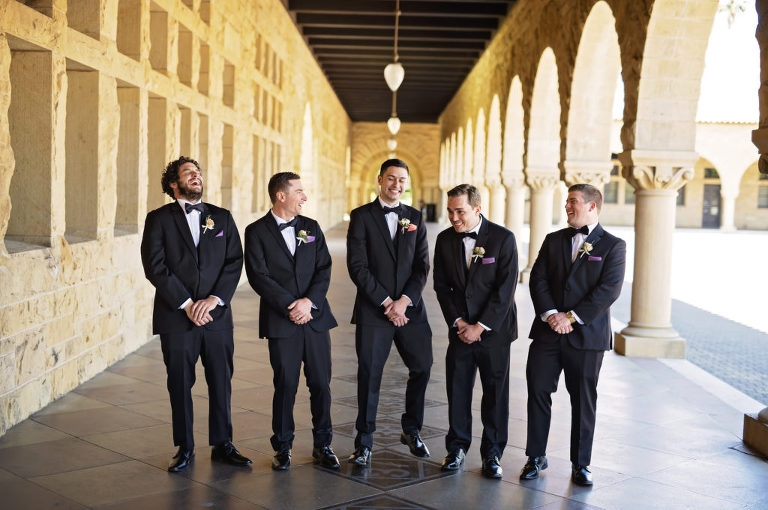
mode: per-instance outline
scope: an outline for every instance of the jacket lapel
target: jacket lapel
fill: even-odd
[[[481,225],[476,240],[475,247],[485,247],[488,235],[488,227],[487,220],[481,216]],[[482,262],[476,262],[476,259],[470,258],[469,273],[469,279],[471,279],[475,271],[475,266]]]
[[[572,259],[573,239],[568,234],[568,230],[564,230],[562,234],[561,245],[561,255],[562,253],[564,267],[566,268],[566,272],[569,272],[573,264]]]
[[[297,239],[296,242],[296,247],[294,255],[294,263],[295,267],[299,267],[299,260],[302,255],[307,248],[306,243]],[[295,233],[295,237],[298,237],[298,231],[305,229],[303,218],[297,216],[297,221],[296,225],[294,229]],[[308,232],[308,236],[312,234],[311,232]],[[285,242],[282,243],[285,245]]]
[[[393,243],[386,220],[378,202],[378,197],[370,205],[369,211],[375,224],[379,227],[380,232],[384,240],[384,244],[387,248],[391,256],[396,260],[396,256]]]
[[[594,247],[598,243],[602,236],[604,231],[600,224],[598,223],[591,233],[587,237],[585,240],[585,243],[590,243]],[[580,267],[588,257],[587,255],[583,255],[579,253],[576,258],[571,267],[569,272],[569,276],[579,267]]]
[[[171,208],[171,214],[182,238],[186,244],[188,248],[194,255],[196,262],[198,259],[198,252],[191,234],[189,225],[187,222],[184,211],[180,208],[179,204],[176,200],[174,203],[169,204]]]

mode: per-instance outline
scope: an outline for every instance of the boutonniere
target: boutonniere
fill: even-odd
[[[592,244],[588,242],[584,242],[582,246],[579,250],[579,256],[580,258],[586,255],[584,254],[589,255],[593,248]]]
[[[485,253],[485,249],[482,247],[477,247],[477,246],[473,249],[472,254],[472,259],[474,263],[478,258],[482,258]]]
[[[212,230],[215,226],[214,222],[209,214],[206,218],[205,223],[203,226],[203,233],[205,234],[208,230]]]
[[[398,222],[401,228],[401,234],[404,234],[407,230],[408,232],[417,230],[417,226],[413,224],[411,224],[410,220],[407,218],[401,218]]]
[[[304,230],[300,230],[296,238],[298,242],[299,247],[300,246],[302,242],[307,243],[311,243],[315,241],[315,236],[308,235],[309,231]]]

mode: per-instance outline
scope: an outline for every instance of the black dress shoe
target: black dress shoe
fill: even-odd
[[[541,456],[537,457],[529,457],[520,474],[520,480],[532,480],[538,478],[541,471],[547,468],[548,464],[546,456]]]
[[[462,448],[458,448],[447,455],[443,460],[441,470],[444,471],[455,471],[460,469],[463,465],[465,460],[466,454]]]
[[[500,461],[498,457],[494,456],[493,457],[489,457],[483,460],[482,467],[482,474],[486,477],[492,479],[501,479],[503,471],[500,465]]]
[[[290,465],[291,461],[291,450],[282,450],[277,452],[272,459],[272,469],[278,471],[283,471],[288,469]]]
[[[402,444],[407,445],[411,453],[416,456],[424,458],[429,457],[429,452],[427,447],[417,433],[413,434],[409,434],[405,432],[401,432],[400,440]]]
[[[229,441],[221,445],[216,446],[212,449],[211,458],[213,460],[237,466],[249,466],[252,462],[249,458],[242,456],[232,443]]]
[[[584,466],[576,465],[572,465],[572,482],[578,485],[583,486],[592,486],[593,484],[592,475],[588,467]]]
[[[169,464],[168,471],[171,472],[178,472],[183,470],[191,464],[194,458],[194,449],[187,450],[183,447],[179,447],[177,452],[171,460]]]
[[[370,464],[371,456],[371,450],[364,446],[360,446],[352,453],[348,459],[348,462],[355,464],[359,466],[366,466]]]
[[[314,447],[313,450],[312,455],[316,462],[322,466],[328,468],[338,470],[340,466],[338,458],[329,444],[321,447]]]

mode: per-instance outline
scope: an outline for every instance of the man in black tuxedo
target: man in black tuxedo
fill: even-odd
[[[331,378],[331,350],[329,330],[337,325],[326,297],[330,282],[332,261],[322,232],[317,221],[300,215],[303,204],[307,199],[299,175],[291,172],[282,172],[272,176],[268,184],[268,191],[273,207],[266,215],[248,226],[245,232],[245,267],[250,284],[261,297],[259,316],[259,336],[268,340],[274,388],[271,444],[276,453],[271,464],[274,470],[286,470],[290,465],[291,451],[295,428],[293,412],[302,361],[310,397],[314,440],[313,457],[319,464],[332,469],[339,469],[338,459],[331,448],[332,431],[330,382]]]
[[[481,215],[481,199],[479,191],[473,185],[463,184],[448,191],[447,210],[452,226],[438,234],[436,243],[433,275],[436,294],[449,330],[449,344],[446,356],[446,381],[449,406],[449,431],[446,437],[447,454],[442,465],[444,472],[461,469],[472,439],[472,411],[471,404],[475,375],[478,370],[482,384],[481,416],[483,431],[480,448],[483,476],[494,479],[502,479],[500,461],[508,438],[510,344],[517,338],[517,318],[514,300],[518,271],[517,249],[514,234],[505,228],[489,221]]]
[[[174,444],[179,447],[168,468],[171,472],[181,471],[192,462],[194,454],[192,386],[195,382],[195,367],[198,357],[202,358],[209,395],[209,443],[214,446],[211,456],[215,460],[241,466],[249,465],[251,461],[240,454],[232,444],[232,428],[230,411],[231,379],[233,372],[233,323],[230,302],[235,292],[242,270],[242,250],[238,230],[229,211],[201,201],[203,189],[203,180],[198,162],[182,157],[169,163],[162,176],[162,189],[175,201],[150,212],[146,219],[141,248],[142,260],[146,277],[156,289],[153,316],[153,333],[160,335],[163,357],[167,370],[167,385],[171,402]]]
[[[624,277],[626,248],[625,242],[605,231],[598,221],[602,200],[601,191],[587,183],[570,186],[565,208],[570,227],[546,235],[531,272],[529,285],[536,315],[530,333],[531,338],[526,373],[528,389],[528,433],[526,451],[528,460],[520,474],[522,480],[536,479],[547,466],[546,451],[551,415],[551,394],[556,391],[561,371],[565,372],[565,381],[572,407],[571,424],[570,459],[572,463],[572,482],[584,486],[592,485],[592,475],[588,467],[590,463],[595,421],[598,378],[605,350],[612,349],[610,306],[619,297]]]
[[[428,449],[419,436],[423,423],[425,396],[432,363],[431,333],[424,304],[421,296],[429,269],[429,259],[426,227],[419,211],[400,202],[401,195],[407,187],[409,172],[407,165],[399,159],[389,159],[382,164],[378,178],[379,196],[372,202],[351,211],[347,240],[347,265],[350,276],[357,288],[352,320],[356,327],[356,348],[358,359],[358,413],[356,424],[355,452],[349,458],[350,462],[364,467],[370,462],[382,374],[393,340],[409,372],[405,398],[405,412],[401,418],[401,440],[415,456],[429,457]]]

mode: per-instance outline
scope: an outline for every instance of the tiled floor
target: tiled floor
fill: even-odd
[[[174,450],[171,438],[170,413],[158,340],[153,341],[0,437],[0,509],[90,508],[153,509],[224,508],[234,510],[253,508],[284,509],[463,509],[467,508],[616,509],[768,509],[768,462],[748,452],[740,440],[742,413],[658,360],[626,358],[608,353],[599,386],[598,420],[593,458],[594,488],[586,489],[570,484],[568,454],[569,404],[563,385],[554,398],[554,413],[549,448],[549,467],[537,481],[522,483],[516,477],[524,462],[526,391],[524,369],[528,340],[521,338],[512,345],[510,420],[510,440],[502,462],[506,474],[500,483],[481,477],[477,444],[472,446],[463,472],[447,475],[438,470],[444,451],[443,437],[448,421],[443,368],[447,334],[430,283],[424,295],[429,307],[435,362],[428,392],[423,435],[433,454],[430,459],[413,458],[397,439],[406,372],[394,349],[385,371],[376,444],[370,469],[358,470],[345,463],[339,473],[313,466],[308,395],[305,387],[300,388],[295,411],[298,429],[291,471],[277,474],[270,469],[271,374],[265,341],[256,339],[258,299],[248,286],[241,287],[233,304],[237,320],[232,409],[236,446],[255,461],[248,471],[210,462],[206,446],[207,396],[201,371],[195,389],[197,456],[192,467],[182,474],[169,474],[165,469]],[[329,300],[341,326],[332,332],[334,373],[332,384],[335,451],[341,456],[352,451],[356,408],[354,329],[348,322],[355,293],[344,264],[344,228],[327,233],[335,264]],[[517,297],[521,331],[526,332],[533,317],[527,287],[520,286]],[[480,441],[479,391],[476,387],[474,434]],[[433,241],[437,229],[429,231]]]

